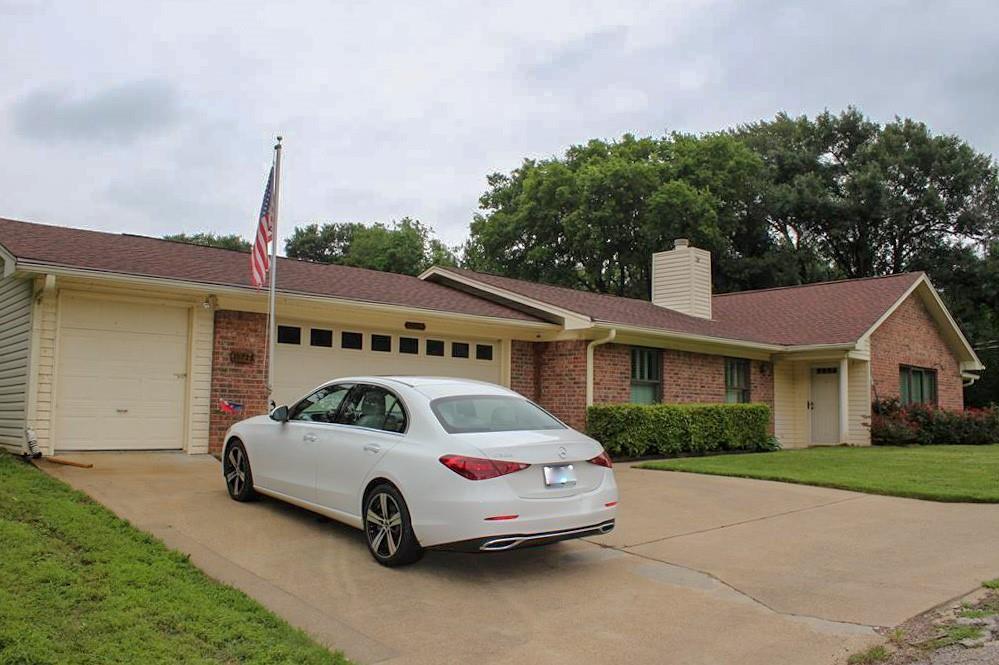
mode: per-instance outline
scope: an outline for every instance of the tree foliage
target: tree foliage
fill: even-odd
[[[852,108],[838,115],[826,112],[813,119],[780,115],[773,120],[746,125],[731,132],[763,159],[765,174],[760,187],[760,211],[772,235],[786,248],[801,254],[803,260],[824,263],[842,277],[862,277],[907,271],[924,257],[967,243],[979,243],[993,237],[999,213],[999,183],[993,158],[979,153],[955,136],[934,136],[924,124],[908,119],[897,119],[883,126],[871,121]]]
[[[162,236],[166,240],[220,248],[245,252],[251,251],[252,246],[250,242],[235,234],[226,235],[209,232],[192,234],[177,234]]]
[[[718,292],[925,270],[976,347],[999,341],[999,176],[993,157],[978,152],[957,136],[935,135],[922,123],[900,117],[882,126],[851,107],[838,114],[826,112],[814,118],[784,115],[718,133],[638,138],[627,134],[617,141],[592,140],[546,160],[527,160],[510,174],[490,174],[464,253],[468,267],[504,275],[648,299],[650,254],[672,247],[671,240],[682,236],[713,253],[714,288]]]
[[[431,265],[455,265],[455,256],[447,246],[434,236],[432,230],[418,221],[407,217],[387,225],[379,222],[370,226],[358,223],[328,223],[320,225],[315,223],[295,228],[285,247],[287,256],[319,262],[354,266],[412,275],[418,274]]]
[[[779,253],[762,220],[746,214],[753,205],[764,163],[736,138],[721,133],[699,137],[675,134],[660,139],[625,136],[618,141],[591,140],[587,145],[570,147],[563,159],[527,160],[514,173],[489,175],[489,190],[481,198],[482,213],[471,223],[471,237],[465,248],[465,263],[476,269],[624,296],[646,297],[650,289],[650,252],[670,248],[672,239],[684,237],[715,254],[717,280],[723,289],[773,285],[773,272],[788,260]]]

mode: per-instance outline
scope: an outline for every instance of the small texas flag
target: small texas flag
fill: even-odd
[[[219,408],[223,413],[232,414],[240,413],[243,409],[243,405],[223,399],[219,399]]]

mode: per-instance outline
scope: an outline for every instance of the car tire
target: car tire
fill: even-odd
[[[398,489],[389,483],[381,483],[370,490],[365,496],[363,526],[369,551],[379,564],[389,567],[403,566],[414,563],[422,558],[424,551],[413,532],[411,518],[406,503]]]
[[[231,498],[240,502],[251,501],[257,497],[253,484],[252,472],[247,454],[242,442],[237,439],[231,442],[227,447],[222,461],[223,465],[223,473],[228,493]]]

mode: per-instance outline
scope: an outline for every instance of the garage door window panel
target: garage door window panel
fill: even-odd
[[[400,337],[399,342],[399,353],[416,355],[419,351],[419,339],[412,337]]]
[[[341,335],[341,349],[359,350],[363,349],[363,333],[343,331]]]
[[[310,331],[310,345],[314,347],[319,347],[332,348],[333,344],[333,330],[325,329],[312,328]]]
[[[476,360],[492,361],[493,357],[493,346],[489,344],[476,344]]]
[[[432,356],[443,357],[444,355],[445,346],[444,341],[429,339],[426,342],[426,356]]]
[[[301,328],[296,326],[292,326],[278,325],[277,342],[283,344],[301,345]]]
[[[371,350],[379,352],[391,352],[392,349],[391,336],[379,334],[371,334]]]
[[[452,342],[451,347],[451,354],[453,358],[469,358],[469,344],[460,342]]]

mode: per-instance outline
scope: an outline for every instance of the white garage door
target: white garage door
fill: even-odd
[[[55,440],[57,450],[179,449],[183,446],[188,334],[188,310],[180,307],[144,305],[68,296],[61,301],[60,317]]]
[[[354,375],[423,375],[467,378],[497,383],[501,382],[501,350],[499,341],[434,335],[422,333],[406,334],[380,332],[358,328],[294,322],[280,322],[275,363],[275,400],[280,404],[287,404],[304,395],[309,389],[335,378]]]

